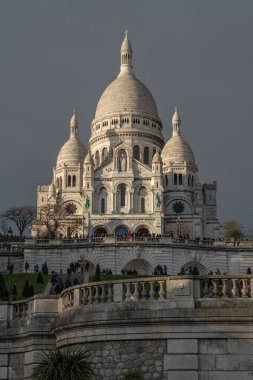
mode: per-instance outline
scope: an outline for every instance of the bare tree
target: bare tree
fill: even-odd
[[[77,219],[73,220],[74,219],[70,220],[69,227],[68,225],[69,229],[69,235],[70,237],[74,237],[74,236],[79,234],[80,230],[81,226],[82,228],[83,223],[81,219]]]
[[[35,208],[32,206],[23,206],[21,207],[14,207],[10,208],[3,213],[2,216],[5,220],[8,220],[14,223],[14,224],[17,228],[21,237],[23,237],[24,232],[27,227],[31,224],[34,218],[35,214]]]
[[[8,234],[9,226],[8,222],[7,222],[6,218],[5,218],[2,216],[0,216],[0,233],[2,236],[6,236]]]
[[[57,206],[53,206],[50,205],[43,207],[40,210],[40,214],[39,219],[34,223],[36,224],[43,227],[44,232],[42,232],[43,236],[44,237],[48,238],[53,239],[56,237],[58,231],[62,224],[63,211]]]

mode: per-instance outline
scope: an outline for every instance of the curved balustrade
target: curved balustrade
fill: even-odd
[[[202,279],[203,298],[246,298],[251,297],[251,291],[253,283],[251,285],[251,276],[247,276],[245,279],[245,276],[211,276]]]
[[[157,276],[110,281],[88,283],[75,286],[65,289],[57,296],[46,296],[38,295],[23,301],[18,301],[0,304],[0,308],[5,308],[4,312],[9,320],[22,320],[27,318],[34,314],[38,314],[45,313],[55,315],[80,306],[100,304],[109,304],[113,302],[124,304],[132,302],[158,302],[166,300],[167,303],[163,303],[163,308],[189,307],[194,308],[195,300],[203,300],[208,299],[214,302],[213,307],[227,307],[223,304],[216,303],[216,299],[238,299],[236,300],[253,298],[253,276],[249,275],[216,275],[214,276]],[[226,306],[230,307],[230,303]]]

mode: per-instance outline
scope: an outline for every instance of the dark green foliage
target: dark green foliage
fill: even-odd
[[[33,296],[34,296],[34,288],[32,284],[30,286],[30,297]]]
[[[9,299],[9,292],[7,288],[6,287],[4,278],[2,274],[0,272],[0,301],[8,301]]]
[[[39,284],[44,284],[44,282],[43,277],[41,272],[39,272],[37,276],[36,283]]]
[[[36,380],[92,380],[93,370],[91,365],[89,353],[85,349],[79,348],[72,352],[68,349],[66,350],[62,350],[58,349],[47,352],[42,353],[41,358],[41,363],[36,366],[33,372],[33,379]]]
[[[129,369],[127,373],[125,375],[123,379],[124,380],[144,380],[144,378],[142,372],[138,370],[134,369]]]
[[[248,267],[247,270],[247,274],[252,274],[252,272],[250,267]]]
[[[192,275],[199,275],[199,272],[196,266],[194,266],[192,273]]]
[[[42,274],[43,274],[47,275],[48,273],[48,269],[46,261],[42,266]]]
[[[30,286],[28,281],[27,279],[23,288],[22,295],[27,298],[28,297],[30,297]]]
[[[101,270],[99,264],[97,264],[96,269],[95,276],[94,280],[97,281],[101,281]]]

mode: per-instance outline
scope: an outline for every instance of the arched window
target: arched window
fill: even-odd
[[[58,177],[56,183],[57,181],[57,188],[61,187],[60,186],[59,178]]]
[[[191,179],[191,175],[188,175],[188,186],[190,186]]]
[[[140,160],[140,149],[138,145],[135,145],[133,148],[133,157],[138,160]]]
[[[126,203],[126,186],[123,184],[122,183],[119,187],[119,193],[120,207],[125,207]]]
[[[73,175],[72,180],[72,187],[75,187],[76,185],[76,177],[77,176]]]
[[[105,203],[105,198],[102,198],[101,201],[101,214],[105,214],[106,210],[105,212],[105,205],[106,201]]]
[[[175,172],[174,177],[174,185],[177,185],[177,174]]]
[[[145,164],[149,164],[149,147],[145,147],[144,150],[144,162]]]
[[[152,159],[156,153],[156,149],[154,147],[152,153]]]
[[[72,176],[68,175],[67,180],[67,186],[70,187],[71,187],[71,177]]]
[[[168,176],[166,174],[165,179],[165,184],[167,188],[168,185]]]
[[[180,172],[179,177],[179,185],[182,185],[182,174]]]
[[[191,182],[191,186],[194,186],[194,176],[192,176]]]
[[[118,153],[118,169],[120,172],[124,172],[127,171],[127,157],[126,153],[124,149],[121,149]]]
[[[100,164],[99,155],[99,151],[96,151],[95,156],[95,163],[96,169]]]
[[[102,150],[102,162],[103,162],[107,159],[108,153],[108,151],[106,147],[105,146]]]
[[[145,213],[145,199],[143,196],[141,199],[141,213]]]

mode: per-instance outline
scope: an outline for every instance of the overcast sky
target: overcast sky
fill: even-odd
[[[253,0],[99,0],[0,0],[0,106],[1,128],[0,151],[0,212],[11,206],[36,204],[36,185],[50,184],[52,177],[52,171],[59,150],[69,136],[69,120],[75,107],[79,121],[79,133],[87,148],[90,132],[90,127],[100,95],[108,84],[117,76],[119,69],[119,49],[127,28],[134,52],[134,70],[136,75],[150,90],[155,98],[164,129],[164,136],[167,141],[171,133],[171,119],[175,105],[179,106],[182,122],[182,134],[194,150],[201,182],[218,181],[218,216],[221,221],[232,219],[238,220],[247,228],[253,228],[253,205],[252,198],[253,176],[252,122],[253,100]]]

